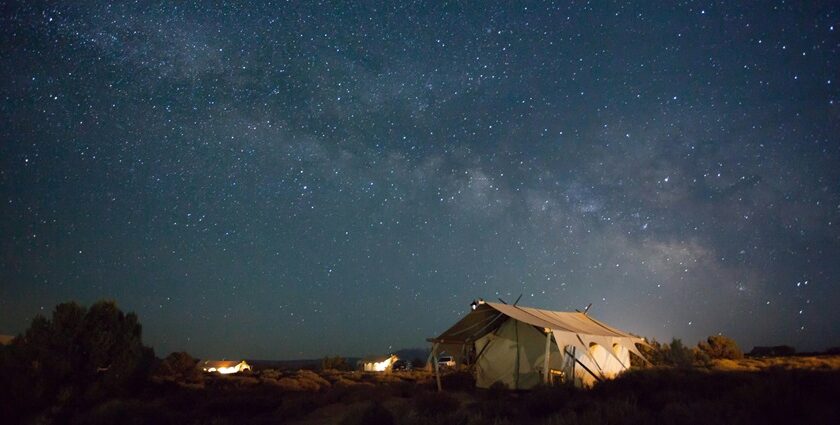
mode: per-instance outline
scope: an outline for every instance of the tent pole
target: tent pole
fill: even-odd
[[[432,363],[431,363],[434,358],[434,354],[438,344],[436,341],[433,345],[432,349],[427,359],[426,366],[427,371],[432,371]]]
[[[486,329],[490,326],[500,318],[504,316],[501,312],[498,315],[494,317],[491,321],[486,324],[477,332],[472,336],[479,335]]]
[[[479,352],[476,356],[474,364],[478,362],[478,361],[481,357],[487,348],[492,342],[492,340],[489,340]]]
[[[591,370],[576,358],[573,354],[566,351],[566,355],[571,355],[575,362],[580,365],[583,369],[595,378],[598,382],[602,382],[603,380],[602,378],[597,375]]]
[[[550,347],[552,332],[550,329],[546,336],[545,352],[544,363],[544,383],[548,385],[550,377],[549,370]]]
[[[518,330],[520,325],[518,325],[519,321],[514,321],[514,327],[516,342],[515,370],[514,389],[518,390],[518,387],[520,375],[520,353],[521,347],[519,341],[519,334]]]
[[[435,343],[432,353],[433,356],[434,368],[436,379],[437,387],[439,392],[442,392],[442,386],[440,377],[439,364],[437,353],[437,349],[439,345],[438,343]]]
[[[460,335],[478,326],[485,325],[487,325],[483,322],[481,321],[477,323],[476,323],[458,331],[458,332],[453,333],[449,336],[455,336]],[[490,322],[491,324],[498,316],[502,315],[502,313],[498,313]],[[470,314],[474,314],[476,313],[472,313]]]
[[[591,352],[590,347],[587,343],[583,341],[579,334],[576,334],[577,338],[580,343],[582,348],[585,348],[585,353],[596,366],[603,375],[603,370],[594,357]]]
[[[475,358],[474,362],[471,366],[471,370],[476,380],[478,379],[478,368],[477,370],[478,363],[481,358],[488,347],[494,342],[490,338],[477,354]]]

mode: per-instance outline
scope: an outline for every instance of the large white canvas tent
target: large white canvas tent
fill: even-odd
[[[437,366],[437,355],[444,351],[455,356],[458,364],[472,365],[478,387],[487,388],[498,383],[510,389],[528,389],[540,384],[561,381],[584,387],[593,385],[596,381],[611,378],[630,367],[630,352],[643,358],[634,344],[645,343],[643,339],[609,326],[584,313],[554,311],[483,301],[474,305],[473,310],[438,337],[428,339],[434,343],[430,357]]]

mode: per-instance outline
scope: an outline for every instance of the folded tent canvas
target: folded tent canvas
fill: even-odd
[[[434,343],[432,357],[444,351],[455,356],[457,364],[472,364],[476,379],[476,386],[486,388],[499,383],[510,389],[530,389],[539,384],[562,380],[584,387],[592,386],[596,381],[611,378],[630,367],[630,352],[644,359],[634,344],[645,343],[643,339],[609,326],[584,313],[576,312],[561,312],[497,303],[481,302],[467,315],[439,336],[428,340]]]

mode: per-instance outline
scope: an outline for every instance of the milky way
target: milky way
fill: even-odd
[[[139,314],[147,341],[161,355],[180,349],[202,357],[292,358],[366,354],[422,345],[466,312],[473,298],[503,299],[541,308],[572,310],[593,303],[592,314],[620,328],[665,341],[675,336],[691,343],[718,332],[735,337],[747,351],[754,345],[789,344],[805,350],[840,344],[840,8],[831,2],[816,6],[763,1],[753,5],[644,3],[568,4],[502,2],[430,3],[354,6],[276,4],[236,5],[65,2],[4,5],[0,30],[0,333],[21,333],[31,318],[68,299],[86,303],[106,297]]]

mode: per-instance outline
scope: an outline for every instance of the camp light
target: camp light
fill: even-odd
[[[483,304],[485,303],[483,299],[479,298],[479,300],[478,301],[474,300],[472,302],[470,305],[472,310],[476,310],[478,306]]]

